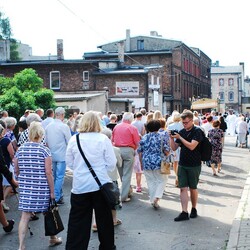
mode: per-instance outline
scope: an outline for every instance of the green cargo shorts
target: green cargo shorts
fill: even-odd
[[[178,184],[179,188],[189,187],[189,188],[193,189],[197,189],[198,181],[199,183],[199,178],[201,171],[201,166],[202,165],[193,167],[181,166],[179,164],[178,169]]]

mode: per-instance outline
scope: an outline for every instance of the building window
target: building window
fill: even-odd
[[[51,72],[50,73],[50,88],[53,89],[60,89],[60,72],[58,71],[53,71]]]
[[[89,81],[89,71],[83,71],[83,81]]]
[[[219,86],[224,86],[224,80],[225,79],[221,78],[219,80]]]
[[[228,94],[228,100],[230,101],[234,101],[234,92],[232,91],[231,90]]]
[[[137,50],[139,51],[144,50],[144,40],[137,40]]]
[[[233,86],[234,84],[234,79],[233,78],[229,78],[228,81],[228,86]]]
[[[224,92],[219,92],[219,99],[220,101],[224,101]]]

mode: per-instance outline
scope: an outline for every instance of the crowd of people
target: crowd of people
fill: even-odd
[[[236,133],[239,147],[243,147],[246,143],[250,123],[242,113],[237,117],[233,114],[220,114],[213,111],[202,116],[196,111],[185,110],[181,113],[175,110],[170,116],[165,116],[158,110],[148,112],[143,108],[136,113],[124,112],[121,116],[110,112],[104,115],[100,112],[94,111],[89,111],[85,113],[74,113],[65,118],[66,113],[64,107],[59,107],[54,110],[49,108],[44,115],[44,109],[38,109],[33,112],[27,109],[18,122],[14,117],[10,117],[7,111],[3,111],[0,123],[0,184],[0,221],[5,232],[11,232],[14,226],[14,220],[7,220],[5,214],[11,209],[8,205],[8,197],[18,189],[19,204],[18,209],[21,213],[18,232],[19,236],[19,250],[25,249],[25,237],[31,220],[39,219],[35,214],[47,211],[51,199],[59,205],[65,204],[63,189],[64,179],[67,167],[71,168],[73,172],[72,187],[70,201],[71,205],[67,230],[66,249],[88,249],[91,230],[98,233],[100,244],[99,249],[115,249],[114,226],[121,225],[122,221],[118,217],[117,210],[121,208],[124,202],[131,202],[133,190],[131,183],[133,172],[136,177],[136,192],[142,192],[142,174],[146,179],[149,202],[154,210],[160,209],[160,201],[163,195],[169,176],[161,173],[161,161],[171,163],[175,177],[175,186],[180,189],[181,213],[173,220],[177,222],[197,218],[198,184],[202,165],[200,149],[200,143],[204,135],[208,137],[212,145],[212,156],[207,165],[211,166],[212,176],[216,176],[222,171],[222,152],[226,133],[232,135]],[[113,182],[120,187],[121,201],[120,206],[110,208],[106,202],[93,175],[92,169],[102,184]],[[62,238],[54,235],[49,238],[49,246],[62,244]],[[80,148],[91,166],[90,170],[80,152]],[[190,194],[191,210],[187,209]],[[18,134],[13,133],[18,126]]]

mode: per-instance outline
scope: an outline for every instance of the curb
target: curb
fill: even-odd
[[[250,172],[249,172],[247,177],[240,201],[233,221],[229,236],[229,239],[226,250],[236,250],[240,248],[241,246],[242,248],[249,247],[249,248],[246,249],[250,249],[250,243],[249,241],[240,241],[240,239],[243,235],[243,238],[247,238],[247,234],[246,230],[241,230],[242,224],[243,224],[243,220],[249,220],[250,218],[249,210],[250,202]],[[250,228],[249,230],[248,229],[250,235]]]

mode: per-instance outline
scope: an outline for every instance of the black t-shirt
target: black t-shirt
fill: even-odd
[[[191,167],[196,166],[200,166],[201,164],[201,156],[199,143],[194,150],[191,150],[184,146],[184,144],[182,144],[181,140],[177,139],[175,143],[179,143],[181,148],[180,154],[180,158],[179,165],[185,166],[189,166]],[[192,130],[187,131],[184,129],[180,130],[179,133],[181,137],[190,142],[193,140],[200,142],[203,138],[202,131],[201,129],[195,126],[191,129]]]
[[[105,126],[113,131],[114,127],[118,124],[116,123],[110,123]]]

